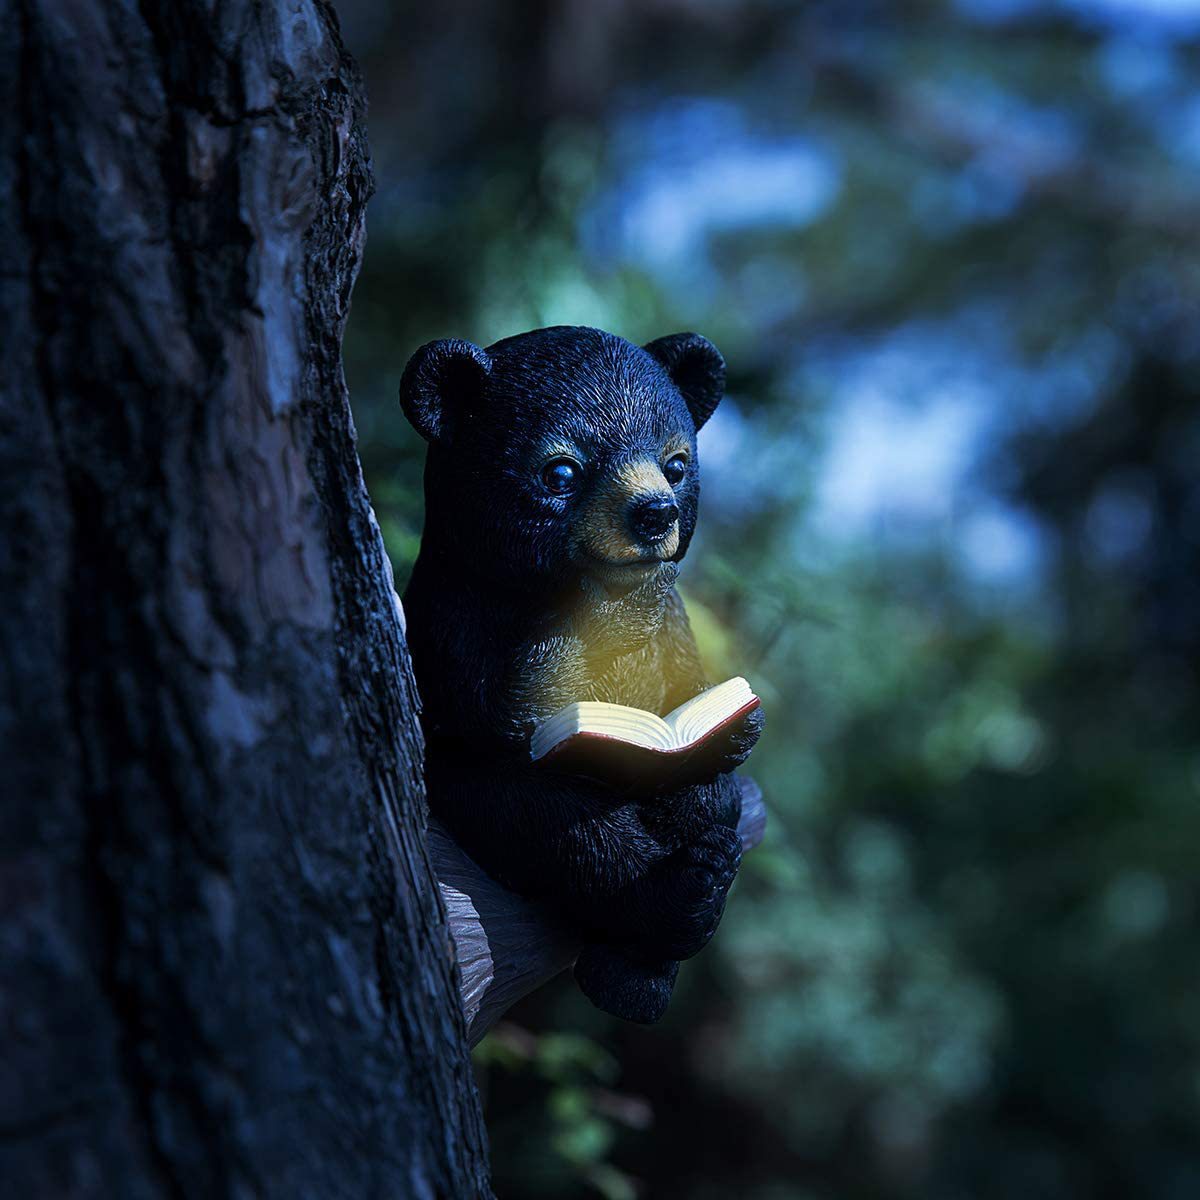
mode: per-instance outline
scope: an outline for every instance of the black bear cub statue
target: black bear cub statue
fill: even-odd
[[[421,549],[404,596],[407,633],[423,707],[430,809],[467,853],[499,883],[545,904],[581,933],[585,943],[574,970],[579,986],[598,1007],[627,1019],[653,1023],[667,1007],[680,961],[698,953],[713,936],[740,860],[741,785],[731,772],[745,760],[762,730],[761,708],[752,708],[721,731],[718,752],[661,786],[551,770],[531,758],[531,734],[547,718],[576,701],[605,701],[664,715],[708,687],[675,580],[695,528],[699,485],[695,435],[723,397],[725,363],[710,341],[689,332],[639,346],[594,328],[552,327],[512,337],[484,349],[459,339],[430,342],[409,360],[400,388],[403,412],[429,444],[425,473],[426,515]]]

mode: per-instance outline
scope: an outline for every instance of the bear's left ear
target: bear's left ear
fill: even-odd
[[[431,442],[446,438],[457,422],[467,415],[480,401],[492,364],[489,355],[476,345],[459,339],[445,339],[425,344],[412,355],[403,374],[399,390],[400,403],[406,416],[422,437]]]
[[[673,381],[681,391],[698,431],[710,417],[723,396],[725,387],[726,369],[723,357],[713,344],[701,335],[691,332],[683,332],[659,338],[647,344],[644,349],[665,366]]]

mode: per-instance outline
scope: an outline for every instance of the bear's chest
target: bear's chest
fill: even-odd
[[[661,713],[666,693],[665,677],[658,648],[653,642],[640,648],[615,657],[612,661],[598,666],[589,680],[587,699],[619,704]]]

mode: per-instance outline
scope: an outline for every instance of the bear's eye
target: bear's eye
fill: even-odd
[[[664,477],[670,486],[675,487],[683,480],[687,469],[687,458],[683,455],[676,455],[667,461],[662,468]]]
[[[569,493],[577,485],[581,471],[580,465],[570,458],[560,457],[548,462],[542,469],[541,478],[545,486],[552,492],[558,495]]]

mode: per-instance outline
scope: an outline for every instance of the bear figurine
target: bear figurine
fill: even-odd
[[[709,340],[687,332],[639,346],[597,329],[561,326],[524,333],[482,349],[462,340],[426,344],[409,360],[399,389],[403,412],[428,443],[425,477],[426,514],[421,548],[403,599],[427,747],[427,784],[431,812],[480,866],[505,887],[546,904],[581,933],[585,944],[574,969],[577,983],[595,1005],[628,1020],[653,1023],[667,1007],[680,961],[696,954],[713,936],[740,860],[740,785],[731,772],[744,761],[762,730],[761,708],[733,721],[702,777],[673,780],[668,788],[614,786],[596,778],[551,772],[531,760],[530,735],[540,722],[575,700],[602,700],[664,714],[708,687],[675,579],[695,529],[699,486],[695,435],[723,397],[725,362]]]

